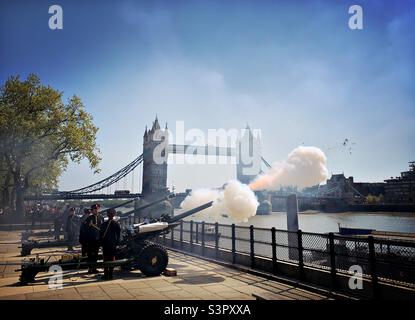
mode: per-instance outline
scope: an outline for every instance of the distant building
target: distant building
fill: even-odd
[[[162,149],[162,143],[167,143],[164,145],[168,146],[167,136],[167,123],[165,130],[160,129],[160,127],[157,116],[150,130],[146,129],[143,138],[143,175],[142,190],[143,196],[151,195],[158,196],[166,194],[168,192],[167,185],[167,157],[166,155],[167,149],[161,150],[160,154],[163,158],[165,155],[165,161],[159,163],[154,156],[157,152],[156,148]]]
[[[379,182],[372,183],[366,182],[354,182],[353,175],[347,178],[342,174],[334,174],[327,180],[326,185],[318,187],[317,194],[322,197],[326,197],[339,198],[351,201],[350,200],[354,199],[359,198],[362,200],[369,195],[375,196],[379,196],[385,194],[385,183]]]
[[[352,184],[355,189],[360,193],[365,196],[371,195],[373,196],[377,196],[384,195],[385,193],[385,183],[383,182],[355,182],[353,181],[353,177],[349,177],[349,180]]]
[[[386,183],[385,188],[385,201],[391,203],[406,203],[411,204],[415,203],[415,161],[411,161],[409,164],[409,171],[402,172],[400,177],[393,178],[385,180]]]

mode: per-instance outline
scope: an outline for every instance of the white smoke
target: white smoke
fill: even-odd
[[[248,185],[243,184],[236,180],[231,180],[225,186],[224,190],[206,189],[199,189],[194,191],[188,196],[184,200],[181,204],[181,206],[184,210],[188,210],[214,200],[213,206],[200,212],[196,216],[205,218],[206,220],[210,219],[215,220],[222,214],[226,214],[236,222],[246,222],[250,217],[255,216],[257,208],[259,204],[255,195]]]
[[[257,177],[249,186],[253,190],[274,190],[282,186],[296,186],[300,188],[310,187],[318,184],[328,178],[328,171],[326,165],[327,159],[323,151],[317,147],[307,146],[299,146],[290,153],[286,161],[277,163],[274,163],[268,172]]]

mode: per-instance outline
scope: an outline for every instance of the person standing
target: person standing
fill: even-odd
[[[115,260],[116,250],[120,237],[120,233],[121,229],[119,223],[113,220],[116,213],[115,209],[109,209],[107,212],[108,220],[101,225],[100,232],[100,239],[103,249],[103,258],[104,262],[113,261]],[[102,279],[109,280],[113,279],[113,271],[114,267],[104,267],[104,274]]]
[[[90,209],[86,208],[83,210],[83,214],[80,220],[79,240],[79,242],[81,245],[81,253],[82,257],[86,257],[87,255],[87,246],[88,242],[87,235],[88,227],[85,222],[88,217],[89,217],[91,213]]]
[[[98,259],[99,246],[100,234],[100,228],[104,220],[103,216],[98,212],[98,206],[95,204],[91,206],[91,215],[87,217],[84,223],[86,224],[87,232],[86,231],[87,239],[87,254],[89,263],[96,263]],[[88,273],[98,273],[96,267],[91,267],[90,265]]]
[[[76,233],[78,228],[77,227],[77,217],[75,214],[75,208],[71,207],[69,210],[68,216],[66,222],[65,230],[67,234],[68,250],[73,250],[73,246],[75,245]]]

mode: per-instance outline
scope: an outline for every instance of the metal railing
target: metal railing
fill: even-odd
[[[338,235],[333,233],[323,234],[298,231],[294,232],[272,228],[249,227],[225,224],[190,221],[182,221],[170,234],[162,236],[160,240],[164,245],[183,250],[185,243],[188,251],[193,252],[196,246],[200,247],[199,254],[205,255],[207,248],[214,251],[214,256],[218,259],[220,250],[228,251],[231,256],[230,262],[235,263],[237,254],[248,255],[251,268],[257,268],[256,263],[258,258],[272,261],[272,273],[278,274],[278,267],[281,262],[297,266],[300,280],[305,267],[330,272],[332,279],[332,288],[336,289],[336,275],[354,275],[350,267],[358,265],[361,269],[363,278],[372,283],[373,297],[378,294],[378,282],[385,282],[415,289],[415,242],[381,239],[370,236],[364,238]],[[124,224],[142,222],[141,218],[130,217]]]

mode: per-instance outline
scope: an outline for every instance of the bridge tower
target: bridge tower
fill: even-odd
[[[236,167],[237,173],[237,179],[244,184],[248,184],[254,180],[261,172],[261,165],[262,161],[260,135],[255,136],[248,125],[237,144],[237,163]],[[257,210],[257,215],[265,215],[270,214],[272,210],[270,194],[264,191],[255,191],[255,195],[256,195],[260,204]]]
[[[142,196],[148,198],[156,198],[164,195],[168,193],[167,182],[167,162],[168,142],[167,123],[164,130],[161,130],[157,116],[154,121],[150,130],[145,130],[143,138],[143,165],[142,188]],[[157,155],[161,156],[164,160],[156,159]]]
[[[255,137],[248,124],[243,134],[237,143],[237,163],[236,167],[237,173],[237,179],[244,184],[248,184],[253,181],[256,176],[260,174],[261,170],[261,156],[260,139],[259,135]]]

